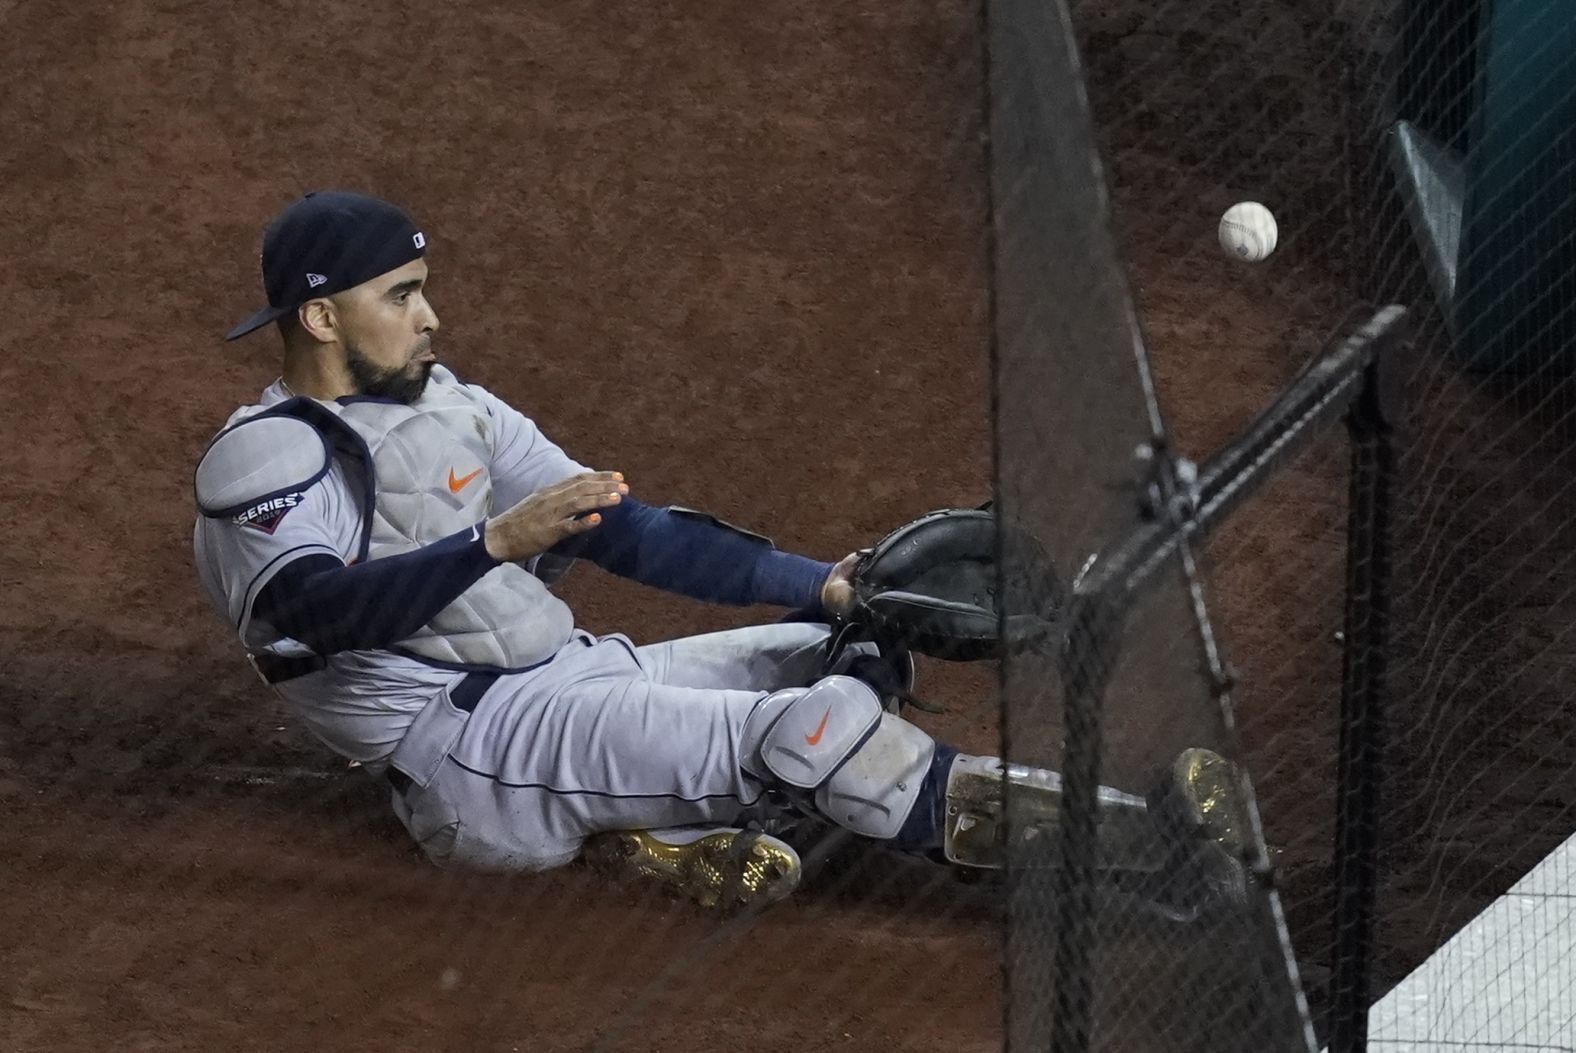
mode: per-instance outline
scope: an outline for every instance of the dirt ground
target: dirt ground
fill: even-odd
[[[579,460],[624,471],[644,500],[689,504],[772,534],[780,546],[831,559],[923,511],[990,497],[987,254],[977,6],[948,0],[853,5],[505,4],[227,6],[166,0],[90,5],[0,0],[10,59],[0,72],[7,202],[0,228],[10,249],[0,379],[13,407],[0,421],[13,481],[0,521],[0,783],[9,852],[0,922],[0,1047],[17,1050],[350,1048],[508,1050],[997,1050],[1002,1040],[999,909],[991,893],[883,858],[845,860],[762,920],[724,924],[578,871],[516,879],[439,874],[416,857],[376,789],[292,727],[198,593],[190,553],[190,468],[215,428],[277,375],[271,333],[226,347],[219,336],[259,303],[259,231],[279,206],[314,186],[364,189],[403,203],[427,232],[443,360],[523,408]],[[1334,719],[1299,711],[1337,684],[1344,452],[1332,441],[1298,462],[1210,552],[1226,640],[1248,683],[1242,730],[1265,795],[1271,834],[1283,844],[1288,907],[1318,981]],[[1178,210],[1140,157],[1117,173],[1117,205],[1171,420],[1190,453],[1210,451],[1250,418],[1332,331],[1346,307],[1317,226],[1285,228],[1278,269],[1235,270],[1213,249],[1213,216],[1246,186],[1221,185]],[[646,641],[776,616],[705,607],[579,570],[564,587],[582,625]],[[922,723],[967,750],[995,751],[992,672],[928,667],[924,684],[952,710]],[[1098,54],[1131,59],[1134,24],[1099,25]]]
[[[644,899],[575,871],[543,878],[467,880],[434,872],[412,852],[376,787],[336,764],[285,719],[198,594],[190,553],[190,469],[214,429],[277,374],[272,334],[225,347],[218,337],[258,302],[257,250],[263,222],[302,190],[325,185],[369,190],[404,204],[427,231],[443,359],[524,409],[577,458],[624,471],[644,500],[688,504],[771,533],[781,546],[830,559],[935,506],[978,503],[990,495],[981,152],[958,121],[978,104],[973,10],[954,3],[711,9],[703,5],[562,3],[526,11],[513,4],[239,6],[157,2],[84,6],[25,0],[3,10],[9,49],[0,100],[6,126],[4,235],[13,252],[0,379],[13,401],[0,426],[16,488],[0,510],[9,540],[0,561],[0,791],[7,815],[7,892],[0,904],[0,1047],[10,1050],[359,1048],[492,1050],[989,1049],[999,1044],[998,930],[988,904],[897,868],[840,876],[753,926],[728,927],[661,899]],[[647,641],[778,615],[704,607],[579,570],[565,587],[582,625]],[[935,729],[979,752],[993,744],[989,676],[953,678],[965,702]]]

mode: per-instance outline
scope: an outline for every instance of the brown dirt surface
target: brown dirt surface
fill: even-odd
[[[8,202],[0,227],[13,253],[0,379],[14,407],[0,422],[14,481],[0,561],[0,798],[6,802],[9,882],[0,915],[0,1046],[15,1050],[276,1048],[778,1050],[993,1048],[1000,1031],[998,929],[988,902],[926,871],[854,865],[758,923],[727,925],[571,870],[530,880],[444,876],[417,858],[370,781],[346,771],[285,719],[198,594],[190,553],[192,466],[215,428],[277,375],[272,333],[224,347],[218,337],[258,303],[257,246],[265,219],[304,189],[348,186],[400,201],[427,231],[444,360],[525,410],[579,459],[622,470],[647,501],[678,501],[771,533],[781,546],[830,559],[931,508],[990,496],[981,151],[961,118],[978,106],[973,9],[954,3],[711,9],[691,4],[225,6],[184,2],[78,6],[23,0],[0,11],[11,48],[0,76]],[[565,587],[583,625],[648,641],[777,615],[703,607],[580,570]],[[942,671],[962,703],[931,727],[977,752],[994,741],[989,677]]]
[[[0,518],[0,799],[7,813],[8,881],[0,906],[0,1047],[17,1050],[350,1048],[508,1050],[992,1050],[1002,1043],[1000,912],[993,894],[881,856],[844,860],[765,918],[725,924],[571,869],[526,879],[440,874],[418,859],[376,789],[291,726],[198,593],[190,554],[190,469],[215,429],[277,374],[271,333],[224,347],[220,334],[258,304],[257,245],[265,219],[304,189],[347,186],[400,201],[427,231],[444,361],[519,406],[578,459],[624,471],[643,499],[688,504],[773,535],[781,546],[832,559],[922,512],[991,495],[985,201],[977,5],[954,2],[737,7],[679,4],[218,5],[172,0],[90,5],[0,0],[10,59],[0,73],[0,118],[14,133],[0,159],[9,200],[0,228],[11,251],[0,380],[14,408],[0,419],[12,486]],[[1170,421],[1189,454],[1205,455],[1247,422],[1348,314],[1325,217],[1285,225],[1275,267],[1235,269],[1213,248],[1214,217],[1237,196],[1320,197],[1330,186],[1272,150],[1234,184],[1201,176],[1212,156],[1167,154],[1166,137],[1190,136],[1184,91],[1111,142],[1115,204]],[[1325,941],[1346,453],[1337,436],[1300,458],[1207,553],[1223,639],[1244,676],[1242,734],[1282,862],[1289,916],[1315,983]],[[581,569],[564,588],[583,626],[651,640],[776,616],[699,606]],[[995,683],[989,670],[926,667],[923,684],[952,708],[921,723],[967,750],[996,749]],[[1129,3],[1083,3],[1092,68],[1115,79],[1169,48]],[[1289,61],[1221,120],[1331,134],[1330,115]],[[1429,940],[1463,916],[1439,917],[1424,852],[1386,886],[1399,916],[1432,914]],[[1307,57],[1325,42],[1274,2],[1271,35],[1233,3],[1246,39],[1293,40]],[[1413,935],[1386,961],[1390,979],[1428,948]],[[1178,195],[1177,155],[1204,189]]]

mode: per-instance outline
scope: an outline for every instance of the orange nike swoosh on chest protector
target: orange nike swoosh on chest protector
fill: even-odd
[[[451,466],[448,476],[448,487],[451,493],[456,494],[481,473],[483,469],[477,469],[461,477],[456,477]]]

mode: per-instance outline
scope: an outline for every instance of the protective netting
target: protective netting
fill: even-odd
[[[1156,825],[1164,809],[1167,774],[1187,750],[1206,748],[1233,759],[1237,752],[1227,725],[1229,679],[1215,656],[1203,591],[1186,546],[1134,594],[1119,581],[1087,611],[1075,602],[1062,612],[1069,644],[1012,657],[1005,663],[1004,730],[1007,757],[1021,764],[1061,767],[1068,798],[1056,824],[1035,830],[1027,819],[1015,874],[1008,948],[1009,1046],[1014,1049],[1299,1049],[1307,1043],[1295,978],[1270,890],[1253,882],[1226,906],[1199,903],[1206,877],[1174,857],[1163,861],[1164,876],[1140,873],[1149,863],[1118,842],[1125,819],[1103,811],[1098,831],[1072,832],[1078,775],[1145,798]],[[1097,156],[1070,24],[1061,4],[994,3],[989,19],[992,190],[994,194],[997,472],[1001,515],[1015,526],[1043,537],[1068,580],[1100,577],[1144,518],[1151,490],[1165,491],[1174,460],[1155,397],[1143,335],[1108,225],[1105,178]],[[1021,567],[1008,566],[1005,580],[1009,613],[1044,609],[1044,588]],[[1235,818],[1236,833],[1248,826],[1245,807]],[[1085,856],[1069,875],[1068,852]]]
[[[1570,380],[1570,13],[1551,3],[1129,4],[1073,1],[1068,12],[1083,76],[1050,68],[1060,25],[1041,5],[992,4],[999,474],[1005,506],[1055,536],[1066,575],[1119,537],[1134,509],[1132,452],[1149,434],[1134,344],[1147,345],[1175,450],[1207,459],[1337,337],[1382,303],[1405,304],[1414,338],[1391,362],[1393,437],[1359,446],[1357,494],[1372,498],[1374,473],[1395,479],[1388,516],[1348,521],[1354,450],[1346,429],[1330,428],[1204,545],[1203,579],[1235,683],[1240,755],[1254,787],[1317,1040],[1359,1049],[1365,1011],[1571,834],[1568,621]],[[1010,1036],[1025,1048],[1074,1048],[1057,1015],[1091,1020],[1093,1048],[1272,1048],[1276,1035],[1244,1037],[1235,1007],[1257,1023],[1285,1009],[1279,969],[1193,932],[1184,964],[1131,939],[1154,924],[1133,904],[1092,916],[1091,973],[1070,983],[1053,969],[1066,955],[1065,861],[1025,865],[1012,906]],[[1060,689],[1067,667],[1040,655],[1008,668],[1005,722],[1011,754],[1030,761],[1097,748],[1104,782],[1136,787],[1178,736],[1230,751],[1232,736],[1215,737],[1208,675],[1186,606],[1156,586],[1153,621],[1129,624],[1103,706],[1104,740],[1077,726],[1080,706]],[[1374,1042],[1510,1045],[1568,1040],[1569,1010],[1537,975],[1561,975],[1557,909],[1535,908],[1514,925],[1465,933],[1443,974],[1422,972],[1367,1028]],[[1267,204],[1279,222],[1279,248],[1259,265],[1234,264],[1214,242],[1221,212],[1243,199]],[[1348,578],[1381,588],[1391,636],[1378,652],[1342,645],[1354,624]],[[1087,93],[1102,171],[1080,158],[1077,84]],[[1222,980],[1219,1002],[1193,992],[1182,1009],[1149,1007],[1202,977]],[[1556,857],[1519,894],[1535,905],[1564,870]],[[1121,308],[1125,263],[1143,336]],[[1101,178],[1108,187],[1115,253],[1105,244]],[[1354,836],[1368,807],[1377,819],[1373,840]],[[1024,200],[1027,185],[1056,203]]]
[[[1401,401],[1394,565],[1391,709],[1384,751],[1372,998],[1384,998],[1369,1027],[1371,1049],[1398,1038],[1485,1046],[1568,1045],[1572,1038],[1568,979],[1569,935],[1556,906],[1569,891],[1569,855],[1551,855],[1576,829],[1570,651],[1564,641],[1571,599],[1574,501],[1568,481],[1573,415],[1571,275],[1576,243],[1571,210],[1576,23],[1562,4],[1504,1],[1400,6],[1388,18],[1393,103],[1368,106],[1368,127],[1378,131],[1367,159],[1389,177],[1373,180],[1393,220],[1373,257],[1376,295],[1409,295],[1429,307]],[[1507,922],[1499,898],[1537,868],[1509,902],[1525,909]],[[1459,936],[1460,941],[1395,989],[1435,948]]]
[[[0,438],[10,470],[0,517],[0,786],[9,876],[0,915],[0,1049],[414,1048],[733,1051],[1046,1049],[1303,1049],[1332,1035],[1332,1006],[1377,1000],[1571,833],[1571,390],[1561,363],[1570,339],[1570,19],[1559,4],[1529,0],[1159,0],[705,4],[223,5],[0,0],[7,245]],[[1027,652],[1005,667],[921,662],[915,722],[964,751],[1063,768],[1069,686],[1081,699],[1068,814],[1096,781],[1134,798],[1163,789],[1184,749],[1207,747],[1242,765],[1274,866],[1198,921],[1199,892],[1229,886],[1208,856],[1168,859],[1091,882],[1088,829],[1050,825],[1006,881],[807,830],[801,890],[766,913],[722,920],[666,891],[568,866],[538,874],[435,869],[391,810],[391,788],[328,748],[252,673],[192,574],[192,465],[223,421],[279,374],[275,334],[220,348],[221,333],[260,304],[257,246],[265,220],[303,190],[367,190],[407,207],[426,232],[442,361],[522,409],[575,458],[624,471],[643,501],[697,507],[828,561],[927,511],[992,498],[992,416],[1000,510],[1047,545],[1067,587],[1146,524],[1141,498],[1188,496],[1184,456],[1204,464],[1322,354],[1394,301],[1417,333],[1401,361],[1392,526],[1388,709],[1378,731],[1378,846],[1347,858],[1377,889],[1372,937],[1336,925],[1335,814],[1362,789],[1338,782],[1351,440],[1331,421],[1209,537],[1171,550],[1127,611],[1083,608],[1078,649]],[[1533,954],[1569,866],[1555,859],[1515,902],[1525,927],[1470,938],[1417,1017],[1439,1043],[1576,1044],[1506,994],[1491,1020],[1451,998],[1534,968],[1550,988],[1565,974]],[[581,568],[559,586],[582,627],[642,644],[778,619],[781,610],[711,608]],[[1280,245],[1257,266],[1228,259],[1214,240],[1222,211],[1249,198],[1275,211]],[[1009,573],[1010,605],[1045,615],[1045,583]],[[1371,1035],[1410,1041],[1388,1010]],[[1238,833],[1256,860],[1251,806]]]

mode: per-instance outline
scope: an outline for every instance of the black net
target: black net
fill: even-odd
[[[0,518],[0,788],[10,852],[0,918],[0,1048],[360,1048],[951,1051],[1013,1049],[1302,1049],[1306,995],[1317,1044],[1399,983],[1570,834],[1572,795],[1570,247],[1571,17],[1551,0],[928,0],[761,5],[651,4],[247,5],[1,0],[6,247],[0,439],[10,470]],[[975,508],[991,496],[993,401],[1000,511],[1051,550],[1060,584],[1011,573],[1007,597],[1033,645],[1005,667],[921,660],[912,720],[944,744],[1066,774],[1065,823],[1021,793],[1009,828],[1038,832],[1008,881],[771,815],[804,856],[798,891],[768,910],[721,918],[686,889],[627,868],[433,866],[458,833],[437,807],[417,832],[382,764],[395,746],[389,653],[366,656],[366,691],[304,706],[257,682],[229,610],[216,610],[196,581],[192,468],[222,424],[281,374],[279,333],[222,345],[222,333],[261,304],[258,246],[267,219],[306,189],[365,190],[404,207],[424,230],[440,360],[516,408],[580,463],[622,470],[646,505],[693,507],[772,536],[782,550],[833,561],[936,507]],[[513,788],[707,800],[739,727],[691,739],[621,719],[617,751],[522,735],[521,750],[551,767]],[[1404,304],[1416,336],[1398,362],[1392,526],[1349,514],[1353,442],[1332,415],[1352,392],[1354,334],[1388,303]],[[727,629],[783,626],[784,607],[702,604],[583,566],[553,586],[584,630],[644,647]],[[1554,1020],[1505,995],[1494,1022],[1445,998],[1541,967],[1527,932],[1471,939],[1476,958],[1433,987],[1429,1042],[1576,1046]],[[1233,877],[1167,780],[1190,747],[1238,762],[1244,893],[1196,901]],[[1287,390],[1311,416],[1276,416],[1234,463],[1253,479],[1204,540],[1173,534],[1219,477],[1204,469]],[[1348,564],[1378,568],[1390,540],[1390,639],[1346,648]],[[1279,244],[1257,264],[1222,251],[1219,219],[1246,200],[1275,214]],[[437,465],[427,494],[448,510],[484,459]],[[427,580],[370,602],[380,613],[413,608]],[[1383,1004],[1369,1033],[1402,1042],[1401,1017]],[[1368,702],[1342,711],[1343,667]],[[1089,823],[1100,785],[1117,820]],[[725,689],[766,690],[753,671]]]
[[[1375,295],[1407,297],[1420,305],[1417,348],[1405,367],[1398,417],[1391,691],[1381,767],[1375,932],[1368,999],[1378,1002],[1367,1029],[1371,1049],[1395,1040],[1489,1047],[1569,1045],[1568,941],[1561,919],[1571,863],[1558,851],[1576,827],[1576,728],[1571,715],[1573,659],[1565,638],[1571,610],[1575,508],[1569,459],[1576,422],[1571,370],[1576,321],[1569,295],[1576,235],[1571,193],[1576,107],[1576,23],[1564,5],[1516,0],[1394,5],[1365,107],[1359,147],[1378,238],[1365,279]]]
[[[1222,896],[1194,859],[1169,856],[1158,865],[1129,838],[1175,836],[1165,825],[1171,796],[1196,791],[1187,763],[1199,749],[1226,760],[1238,755],[1229,724],[1229,680],[1215,653],[1203,590],[1185,543],[1154,564],[1153,580],[1128,559],[1128,536],[1165,516],[1172,490],[1189,486],[1161,420],[1141,328],[1111,232],[1106,182],[1093,136],[1072,27],[1062,4],[991,3],[988,34],[995,264],[995,379],[998,501],[1007,524],[1041,538],[1072,588],[1056,641],[1005,662],[1004,752],[1014,763],[1063,768],[1064,806],[1053,823],[1018,814],[1009,942],[1009,1047],[1016,1049],[1302,1049],[1310,1038],[1272,890],[1244,874],[1239,896]],[[1044,611],[1048,591],[1024,566],[1008,564],[1005,577],[1009,615]],[[1234,778],[1232,826],[1247,837],[1246,858],[1256,859],[1250,808]],[[1145,831],[1135,835],[1128,814],[1142,810]]]
[[[1571,835],[1570,661],[1563,630],[1570,587],[1571,308],[1572,16],[1550,2],[1129,4],[1073,0],[1067,17],[1083,68],[1059,66],[1069,33],[1039,5],[992,5],[991,68],[996,225],[998,473],[1004,511],[1046,534],[1066,578],[1134,527],[1134,452],[1160,425],[1146,397],[1145,348],[1169,432],[1161,450],[1206,461],[1329,348],[1385,303],[1405,305],[1411,337],[1388,352],[1384,406],[1368,405],[1368,425],[1320,429],[1196,551],[1234,689],[1236,738],[1220,722],[1221,685],[1175,560],[1132,614],[1117,650],[1087,642],[1075,617],[1067,650],[1008,663],[1005,726],[1013,758],[1098,771],[1105,783],[1134,788],[1181,738],[1228,752],[1250,775],[1297,964],[1293,975],[1224,934],[1182,928],[1155,951],[1152,923],[1132,902],[1083,915],[1066,897],[1088,860],[1026,857],[1013,900],[1009,1021],[1021,1048],[1070,1048],[1069,1013],[1105,1048],[1265,1048],[1298,1035],[1262,1022],[1295,1003],[1299,978],[1319,1044],[1416,1043],[1495,1047],[1568,1041],[1569,1006],[1546,994],[1560,968],[1557,909],[1545,897],[1568,866],[1550,854]],[[1218,231],[1223,213],[1244,200],[1268,206],[1277,223],[1271,251],[1240,254]],[[1525,917],[1508,923],[1498,897],[1514,887]],[[1086,690],[1112,664],[1105,692]],[[1056,962],[1089,969],[1069,981]],[[1185,1005],[1150,1009],[1183,990]]]

